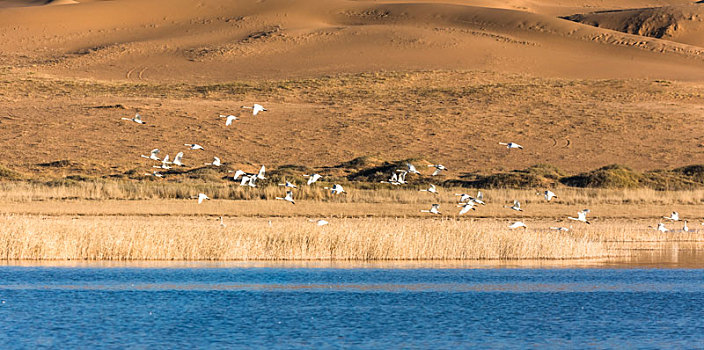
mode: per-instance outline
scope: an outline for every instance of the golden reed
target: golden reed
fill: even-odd
[[[463,221],[440,219],[400,219],[386,218],[330,219],[330,225],[320,226],[303,218],[281,218],[265,219],[243,218],[225,218],[223,227],[217,219],[209,217],[64,217],[5,216],[0,218],[0,258],[8,260],[444,260],[469,259],[566,259],[604,257],[612,255],[606,243],[594,241],[585,235],[580,237],[549,230],[511,230],[502,222]]]

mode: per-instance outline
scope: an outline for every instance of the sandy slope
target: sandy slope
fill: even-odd
[[[279,165],[285,164],[332,165],[369,153],[388,160],[417,156],[451,165],[455,176],[463,172],[519,168],[543,161],[574,172],[616,162],[647,169],[703,162],[704,137],[698,128],[703,102],[698,85],[704,80],[704,49],[694,40],[671,41],[600,28],[559,18],[574,14],[647,7],[687,5],[689,1],[631,1],[614,6],[598,0],[357,1],[337,0],[250,0],[232,1],[148,0],[83,1],[67,6],[44,6],[42,1],[0,0],[0,78],[7,84],[0,88],[0,156],[6,164],[44,172],[35,164],[67,158],[92,166],[95,173],[119,172],[141,166],[140,155],[157,146],[174,155],[183,142],[207,144],[209,151],[191,161],[198,165],[218,154],[225,162]],[[273,109],[263,120],[244,120],[232,131],[224,130],[217,115],[253,101],[261,101]],[[118,119],[140,110],[151,123],[140,130]],[[507,154],[496,142],[512,140],[528,146],[522,155]],[[247,80],[251,90],[234,92],[231,85],[212,85]],[[420,70],[440,73],[350,75],[365,72],[410,72]],[[93,107],[122,103],[127,109],[98,109]]]
[[[628,33],[651,37],[660,38],[697,46],[704,46],[704,4],[699,3],[681,6],[670,6],[650,8],[640,8],[629,10],[605,11],[574,15],[567,17],[578,22]]]
[[[702,80],[700,48],[594,28],[556,18],[555,12],[578,11],[577,1],[508,1],[449,2],[378,2],[331,0],[282,0],[221,2],[212,0],[196,2],[184,0],[122,0],[85,2],[71,6],[40,6],[4,9],[0,13],[0,31],[5,47],[1,58],[16,65],[39,64],[39,70],[57,75],[104,79],[145,79],[153,81],[226,81],[245,78],[274,78],[317,75],[323,73],[418,69],[484,69],[545,75],[595,78],[650,77]],[[599,9],[597,5],[582,5],[580,10]],[[656,2],[636,1],[634,5],[652,5]]]

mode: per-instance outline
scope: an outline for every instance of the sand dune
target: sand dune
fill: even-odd
[[[604,11],[573,15],[565,18],[578,22],[598,27],[644,36],[658,38],[699,46],[704,46],[704,4],[699,3],[683,6],[671,6],[612,11]]]
[[[212,0],[195,3],[183,0],[85,2],[77,6],[14,8],[0,11],[0,31],[10,50],[2,52],[3,59],[15,66],[32,65],[42,71],[56,75],[115,80],[138,79],[154,81],[226,81],[245,78],[271,78],[313,76],[321,74],[378,70],[453,69],[483,69],[543,75],[593,78],[634,77],[653,77],[679,79],[701,79],[701,49],[687,45],[641,37],[583,25],[555,17],[553,13],[576,9],[576,1],[522,1],[504,2],[494,1],[460,2],[387,2],[298,0],[240,1],[226,4]]]

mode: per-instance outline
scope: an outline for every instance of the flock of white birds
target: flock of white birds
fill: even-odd
[[[152,149],[149,155],[141,155],[141,157],[160,162],[160,165],[154,165],[153,168],[168,170],[175,166],[186,167],[182,160],[185,152],[179,152],[171,161],[168,154],[161,159],[159,157],[160,149]],[[478,191],[476,197],[463,193],[454,194],[459,197],[457,205],[460,209],[458,215],[463,215],[476,208],[480,205],[486,205],[482,191]],[[257,180],[265,180],[266,168],[263,164],[257,173],[250,173],[240,170],[234,172],[233,181],[239,181],[240,186],[257,187]],[[393,171],[388,180],[379,182],[399,186],[407,184],[406,179],[408,174],[422,175],[412,163],[406,163],[406,168]],[[274,198],[295,204],[293,190],[298,186],[288,181],[277,185],[287,188],[284,197]],[[587,214],[591,212],[588,208],[578,212],[576,217],[567,217],[567,219],[588,224]],[[251,106],[241,106],[241,108],[251,110],[253,117],[268,110],[258,103]],[[432,164],[427,167],[435,169],[429,176],[436,176],[449,169],[441,164]],[[332,187],[323,187],[335,196],[346,192],[340,184],[333,184]],[[321,174],[303,174],[309,180],[305,183],[309,186],[322,179]],[[225,120],[225,126],[230,126],[240,118],[235,115],[218,115]],[[440,204],[434,203],[428,210],[420,210],[420,212],[441,215]],[[499,142],[500,145],[506,146],[509,152],[513,149],[522,150],[523,146],[513,142]],[[541,194],[548,203],[558,196],[550,190],[546,190]],[[430,184],[428,188],[419,190],[421,192],[427,192],[435,195],[439,195],[439,190],[434,184]],[[132,118],[120,118],[142,125],[146,124],[138,113]],[[527,225],[520,221],[516,221],[507,226],[512,229],[520,228],[527,229]],[[513,210],[522,212],[520,201],[514,200],[513,205],[504,207]],[[222,165],[221,159],[214,155],[213,161],[204,165],[218,167]],[[183,144],[190,150],[206,150],[200,144]],[[666,219],[675,222],[680,220],[678,212],[674,212],[669,216],[662,216]],[[199,204],[210,199],[206,194],[200,192],[196,198]],[[650,227],[662,232],[669,232],[664,223],[660,222],[656,227]],[[165,177],[157,169],[150,173],[146,173],[145,176]],[[568,232],[571,228],[563,227],[550,227],[551,230]],[[321,219],[313,222],[320,226],[330,224],[325,220]],[[681,232],[691,232],[685,219]],[[221,226],[225,226],[222,215],[219,219]]]

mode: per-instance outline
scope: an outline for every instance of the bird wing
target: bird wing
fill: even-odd
[[[174,158],[173,163],[177,165],[180,165],[182,160],[183,154],[183,152],[179,152]]]
[[[265,167],[263,164],[259,171],[257,175],[257,178],[261,179],[265,179],[264,174],[265,176]]]

